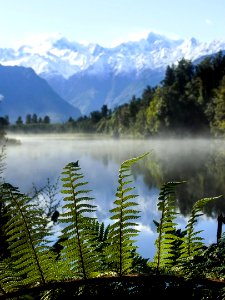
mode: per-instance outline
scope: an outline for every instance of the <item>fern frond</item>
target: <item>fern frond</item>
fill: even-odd
[[[82,181],[84,177],[80,172],[81,169],[77,163],[71,162],[65,166],[62,175],[63,188],[62,192],[65,196],[63,209],[66,211],[61,214],[59,221],[66,224],[62,231],[62,238],[66,240],[62,243],[63,247],[61,254],[61,258],[63,261],[64,266],[74,277],[86,279],[92,276],[97,269],[98,261],[97,253],[94,246],[95,232],[92,225],[94,220],[91,215],[95,210],[95,206],[91,204],[92,198],[87,195],[90,190],[85,190],[84,187],[89,182]]]
[[[54,275],[53,268],[53,261],[50,257],[48,244],[49,242],[46,238],[49,234],[46,228],[45,220],[41,216],[40,211],[33,205],[29,204],[30,198],[25,195],[20,193],[18,189],[9,184],[5,183],[2,186],[2,200],[5,204],[5,207],[9,220],[4,227],[5,234],[6,234],[12,261],[12,268],[17,274],[17,276],[21,278],[24,285],[31,284],[43,284],[52,279]]]
[[[138,248],[134,244],[135,240],[131,239],[132,237],[136,237],[138,230],[134,228],[138,224],[134,222],[129,222],[140,217],[138,215],[139,211],[133,208],[139,204],[133,200],[138,196],[130,193],[134,190],[134,187],[127,186],[133,181],[128,179],[132,175],[130,171],[133,164],[145,157],[148,153],[142,154],[144,155],[127,160],[122,163],[119,171],[118,180],[118,185],[116,195],[116,199],[114,202],[115,207],[109,211],[112,213],[111,220],[116,221],[110,226],[109,237],[109,245],[106,250],[106,255],[108,258],[109,265],[111,266],[111,270],[115,272],[120,276],[124,275],[132,271],[132,261],[133,263],[132,251]]]
[[[175,190],[177,186],[184,182],[167,182],[161,187],[158,199],[158,204],[157,202],[158,209],[161,213],[161,217],[157,227],[158,237],[155,242],[156,248],[156,253],[154,257],[154,264],[156,268],[157,273],[161,267],[169,266],[173,264],[173,258],[174,254],[173,247],[174,242],[177,238],[174,233],[176,229],[176,224],[174,220],[177,214],[175,210]]]
[[[197,222],[198,217],[202,215],[203,215],[202,210],[206,204],[221,197],[222,196],[220,196],[216,197],[204,198],[197,201],[193,206],[190,217],[186,226],[186,228],[187,234],[182,238],[182,242],[180,246],[180,251],[181,253],[180,258],[189,258],[194,256],[200,254],[200,250],[204,245],[203,240],[204,239],[198,235],[204,230],[196,231],[194,230],[194,226]]]
[[[6,295],[7,293],[19,288],[23,283],[22,282],[21,278],[16,274],[15,270],[13,270],[11,261],[9,260],[11,259],[6,259],[2,261],[0,261],[0,294]]]

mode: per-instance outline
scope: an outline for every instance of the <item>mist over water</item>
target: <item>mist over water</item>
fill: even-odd
[[[97,216],[100,221],[104,221],[107,225],[110,221],[109,211],[112,207],[117,187],[118,171],[122,162],[130,158],[149,152],[150,154],[138,162],[132,169],[134,181],[135,193],[139,195],[137,201],[140,205],[139,232],[137,243],[139,253],[145,257],[152,259],[155,248],[154,243],[156,236],[156,229],[152,219],[159,221],[160,216],[157,209],[157,202],[160,186],[167,181],[188,181],[181,185],[177,191],[177,208],[180,213],[175,221],[184,229],[193,204],[201,198],[222,195],[222,200],[217,200],[206,207],[204,214],[197,224],[197,228],[203,231],[202,235],[205,239],[206,244],[216,242],[217,215],[225,211],[224,197],[225,193],[225,142],[221,140],[193,139],[135,140],[129,139],[121,140],[107,139],[92,136],[72,135],[42,135],[26,136],[15,136],[21,141],[21,145],[13,146],[7,146],[6,155],[6,169],[4,175],[6,181],[18,187],[22,193],[30,193],[34,184],[38,188],[45,186],[48,178],[53,184],[59,178],[64,167],[67,163],[79,160],[79,164],[88,184],[87,188],[92,190],[89,195],[94,197],[94,203],[97,207]],[[59,194],[60,200],[63,197]]]

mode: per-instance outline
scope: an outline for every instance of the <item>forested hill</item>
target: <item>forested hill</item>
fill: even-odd
[[[168,66],[165,75],[164,80],[157,86],[153,88],[148,86],[143,92],[140,98],[133,96],[128,103],[119,106],[112,111],[104,105],[100,111],[94,111],[88,116],[84,116],[75,121],[69,120],[70,126],[85,131],[93,131],[117,135],[130,134],[137,136],[148,136],[171,133],[176,134],[192,134],[196,135],[211,134],[218,136],[225,133],[225,56],[221,51],[215,55],[207,57],[199,63],[195,64],[189,60],[181,59],[177,65]]]

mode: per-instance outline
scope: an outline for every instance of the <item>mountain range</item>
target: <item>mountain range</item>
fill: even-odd
[[[166,67],[172,64],[176,64],[180,59],[184,58],[194,61],[199,60],[203,57],[216,53],[221,50],[225,50],[225,41],[219,41],[203,42],[199,41],[194,38],[186,39],[172,39],[165,36],[150,32],[147,38],[134,41],[127,42],[111,48],[103,47],[97,44],[84,44],[69,41],[64,37],[58,35],[27,45],[23,45],[14,49],[10,48],[0,48],[0,64],[7,66],[20,66],[32,68],[38,76],[47,81],[49,85],[61,98],[65,100],[71,105],[79,109],[82,114],[88,114],[94,110],[99,110],[103,104],[107,104],[109,108],[113,108],[130,100],[133,95],[140,96],[146,86],[154,86],[160,83],[164,76]]]

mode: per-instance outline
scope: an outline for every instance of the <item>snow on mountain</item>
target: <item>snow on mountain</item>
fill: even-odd
[[[113,48],[104,48],[97,44],[92,44],[84,45],[76,42],[72,42],[61,36],[56,36],[35,41],[35,42],[21,46],[16,49],[8,49],[0,48],[0,64],[11,66],[15,65],[28,67],[32,67],[38,74],[42,75],[46,78],[58,75],[62,76],[66,79],[75,74],[82,72],[87,72],[91,74],[105,74],[113,72],[115,74],[135,72],[138,74],[147,69],[151,69],[164,68],[168,65],[174,63],[183,57],[192,60],[197,59],[198,57],[214,53],[225,49],[225,41],[213,41],[209,43],[201,42],[193,38],[184,40],[180,39],[174,40],[161,35],[157,34],[151,32],[146,39],[142,39],[138,41],[123,43]]]
[[[60,35],[56,35],[49,37],[40,37],[24,43],[15,49],[0,48],[0,64],[7,66],[14,66],[31,67],[38,75],[46,80],[51,87],[60,97],[79,109],[82,114],[88,114],[94,110],[99,110],[103,104],[107,104],[109,108],[113,108],[124,103],[129,101],[133,95],[139,97],[147,85],[154,86],[158,84],[164,77],[166,67],[171,64],[175,64],[182,58],[193,60],[218,52],[220,50],[225,50],[225,41],[213,41],[208,43],[199,41],[194,38],[186,39],[172,39],[165,36],[150,32],[147,37],[138,41],[130,41],[111,48],[103,47],[97,44],[84,44],[76,42],[72,42]]]

